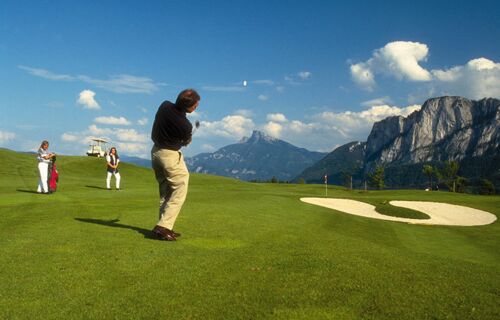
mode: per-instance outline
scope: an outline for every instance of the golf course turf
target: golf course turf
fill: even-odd
[[[154,240],[150,231],[157,221],[158,188],[152,170],[124,163],[120,165],[123,191],[105,190],[105,160],[96,158],[59,156],[57,162],[60,178],[57,192],[51,195],[36,195],[38,176],[35,155],[0,150],[0,319],[344,319],[500,319],[500,223],[476,227],[426,226],[363,218],[300,202],[300,197],[320,197],[324,195],[324,185],[274,184],[257,184],[208,175],[192,174],[187,200],[174,228],[183,235],[175,242]],[[383,211],[390,200],[436,201],[472,207],[500,215],[500,197],[406,190],[368,191],[347,191],[343,188],[330,186],[328,193],[330,197],[354,199],[376,205],[379,212],[399,216],[416,214],[396,207]]]

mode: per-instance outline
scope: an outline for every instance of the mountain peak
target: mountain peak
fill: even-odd
[[[272,137],[263,132],[258,130],[254,130],[252,133],[251,137],[245,137],[240,140],[240,143],[255,143],[264,141],[265,142],[274,142],[279,140],[277,139]]]
[[[187,158],[186,162],[190,170],[199,173],[206,173],[227,176],[247,180],[266,180],[270,179],[274,176],[280,180],[290,180],[306,168],[325,156],[325,153],[314,152],[294,146],[287,142],[272,137],[260,131],[254,130],[251,136],[243,139],[238,143],[226,146],[210,154],[201,154],[191,158]]]

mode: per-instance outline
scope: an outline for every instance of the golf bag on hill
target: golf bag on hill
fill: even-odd
[[[57,184],[59,176],[57,171],[55,162],[56,162],[56,156],[52,157],[51,161],[49,165],[48,182],[49,192],[52,193],[56,191],[57,189]]]

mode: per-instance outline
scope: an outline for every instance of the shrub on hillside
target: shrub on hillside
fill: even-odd
[[[482,179],[481,182],[479,190],[479,193],[483,195],[491,195],[495,194],[495,188],[492,182],[487,179]]]

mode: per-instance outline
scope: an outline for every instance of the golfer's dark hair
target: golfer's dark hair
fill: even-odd
[[[114,148],[115,152],[115,157],[118,158],[119,158],[117,150],[115,147],[111,147],[109,151],[109,154],[111,154],[111,152]]]
[[[41,149],[44,145],[49,145],[49,142],[47,140],[43,140],[40,146]]]
[[[175,104],[178,108],[182,110],[186,110],[191,107],[197,102],[201,99],[198,93],[193,89],[188,88],[180,92],[178,96]]]

